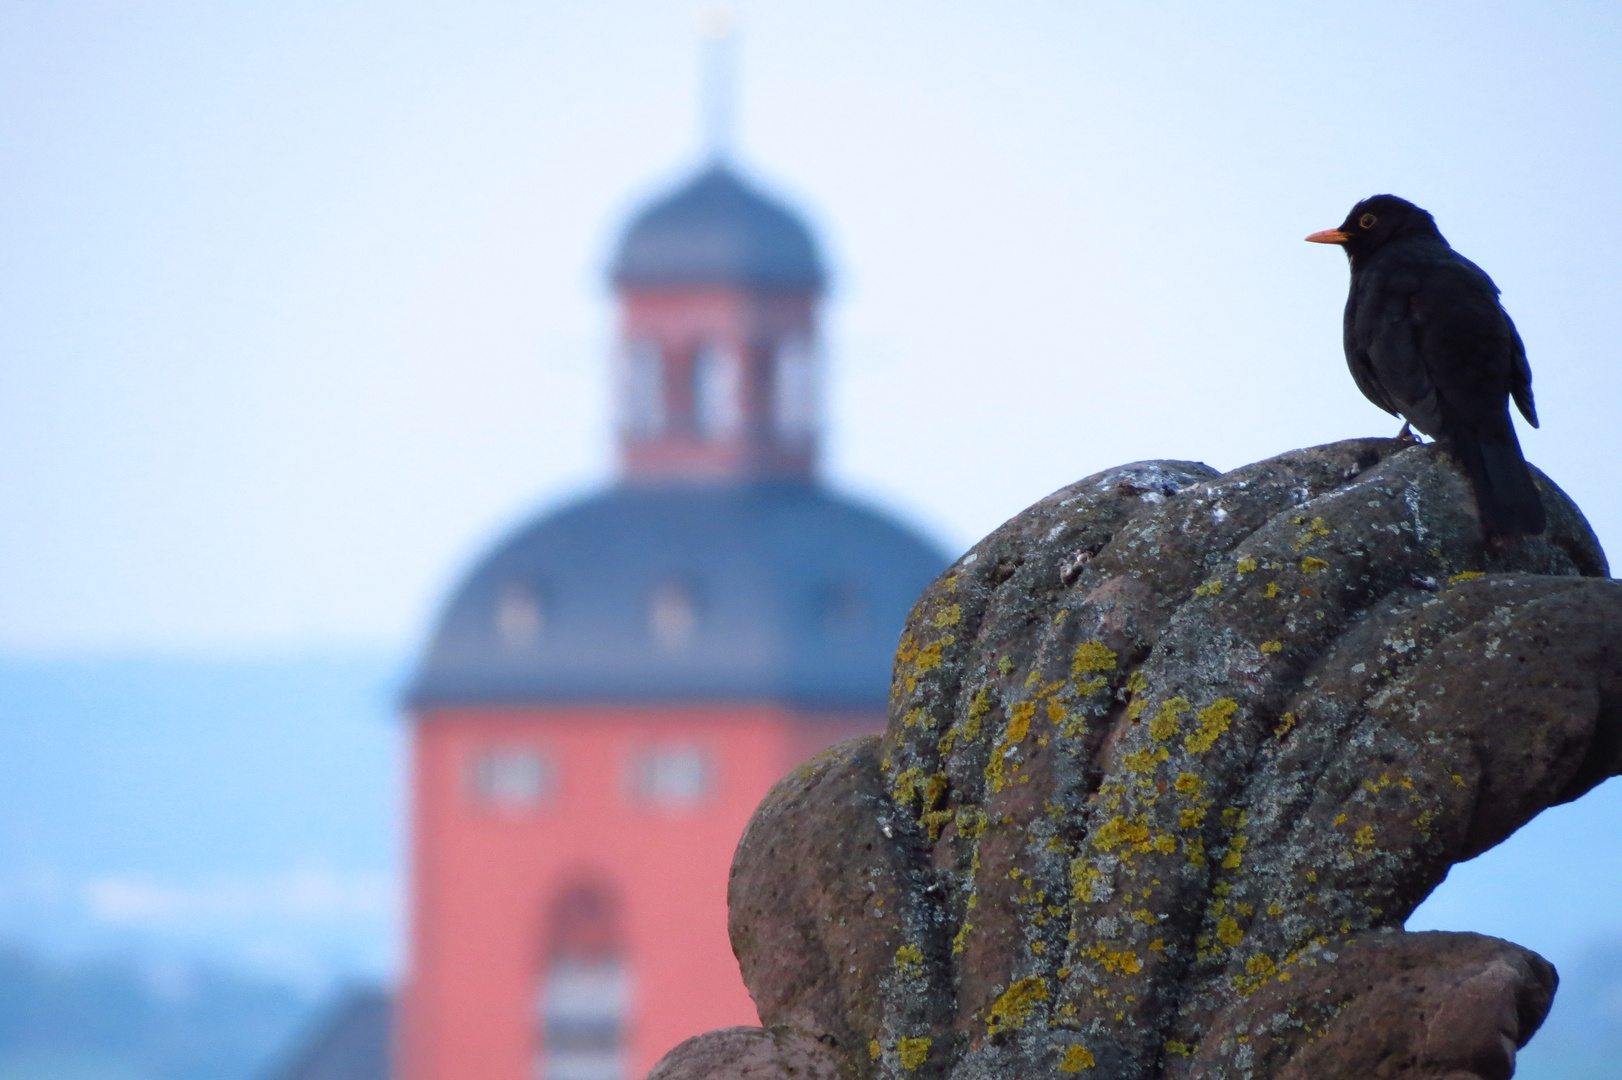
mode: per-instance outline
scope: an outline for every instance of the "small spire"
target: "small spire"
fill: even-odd
[[[731,155],[735,117],[735,86],[737,10],[732,4],[719,0],[704,5],[700,17],[700,26],[704,41],[703,101],[704,149],[707,157],[714,161],[724,160]]]

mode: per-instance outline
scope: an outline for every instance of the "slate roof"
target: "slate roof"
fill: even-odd
[[[271,1080],[390,1080],[393,1005],[389,993],[377,988],[355,988],[346,992],[299,1039],[292,1056],[270,1075]]]
[[[945,566],[945,558],[918,535],[888,518],[805,481],[746,484],[620,485],[527,523],[477,564],[448,601],[408,696],[415,709],[459,704],[767,700],[827,706],[884,707],[892,657],[907,611],[920,592]],[[691,635],[684,645],[662,644],[650,612],[660,591],[674,588],[691,599]],[[534,598],[538,611],[533,633],[516,641],[502,630],[501,603],[514,591]]]
[[[821,289],[827,278],[811,232],[795,214],[751,186],[723,163],[714,163],[675,191],[635,216],[622,240],[610,274],[615,285],[622,288],[720,284],[782,289]]]

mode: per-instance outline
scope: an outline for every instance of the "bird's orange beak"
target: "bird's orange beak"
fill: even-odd
[[[1332,229],[1315,232],[1304,239],[1309,242],[1327,244],[1344,244],[1350,239],[1349,235],[1341,231]]]

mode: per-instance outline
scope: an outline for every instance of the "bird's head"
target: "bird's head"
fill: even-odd
[[[1339,227],[1314,233],[1305,238],[1310,242],[1341,245],[1353,261],[1371,253],[1389,241],[1401,236],[1418,235],[1441,237],[1433,218],[1427,211],[1408,201],[1393,195],[1382,194],[1369,197],[1356,204]]]

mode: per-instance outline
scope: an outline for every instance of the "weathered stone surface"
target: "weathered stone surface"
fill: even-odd
[[[1622,768],[1622,591],[1579,511],[1543,480],[1550,532],[1507,547],[1484,542],[1466,480],[1433,448],[1369,439],[1294,452],[1223,475],[1190,463],[1142,462],[1090,477],[1037,504],[985,539],[927,590],[914,609],[897,655],[888,732],[839,747],[785,778],[763,802],[738,848],[730,894],[733,945],[764,1022],[802,1032],[852,1077],[1401,1077],[1502,1078],[1546,1011],[1556,979],[1546,962],[1515,945],[1475,935],[1403,934],[1401,923],[1455,863],[1496,844],[1544,807],[1574,798]]]
[[[768,1029],[735,1027],[710,1032],[686,1040],[663,1057],[648,1074],[648,1080],[708,1080],[713,1077],[726,1077],[732,1080],[846,1080],[837,1060],[822,1044],[808,1034],[782,1027]]]

